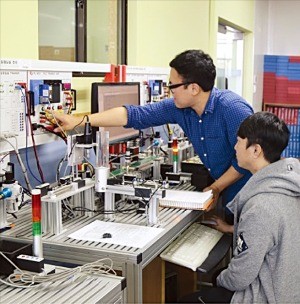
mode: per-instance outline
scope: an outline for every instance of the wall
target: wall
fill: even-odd
[[[82,77],[78,77],[74,78],[73,76],[72,81],[72,88],[76,88],[77,94],[77,102],[76,113],[90,113],[91,111],[91,84],[94,82],[102,82],[103,80],[102,78],[98,77],[86,77],[88,78]]]
[[[264,56],[267,52],[268,48],[268,31],[269,9],[269,0],[263,0],[261,1],[256,1],[255,12],[255,28],[254,33],[255,37],[254,52],[254,81],[253,104],[254,109],[256,112],[262,110],[262,103],[263,81],[263,74]]]
[[[269,0],[269,28],[268,37],[269,37],[267,54],[282,55],[300,55],[299,22],[300,4],[300,0],[281,0],[271,1]]]
[[[215,59],[216,55],[217,34],[219,18],[223,20],[229,25],[233,25],[245,32],[245,49],[244,80],[243,95],[252,105],[253,97],[253,42],[254,20],[254,0],[246,0],[242,1],[228,0],[178,1],[166,0],[162,1],[156,0],[129,0],[128,49],[128,64],[133,65],[142,65],[167,66],[170,60],[177,54],[187,49],[195,48],[202,49],[207,52]]]
[[[128,39],[129,43],[128,50],[128,65],[167,66],[169,61],[177,54],[186,49],[199,48],[211,53],[215,54],[212,44],[216,36],[216,30],[211,31],[210,16],[214,16],[214,24],[216,24],[218,15],[228,19],[232,19],[235,24],[246,24],[253,17],[251,4],[252,0],[237,1],[207,0],[187,0],[183,1],[163,0],[128,0]],[[0,57],[38,59],[38,0],[0,0]],[[215,15],[211,15],[211,4],[215,3],[216,11]]]
[[[34,59],[38,59],[38,0],[0,0],[0,58],[13,58]]]
[[[187,49],[200,48],[207,52],[209,51],[209,0],[196,1],[192,0],[179,1],[167,0],[162,1],[160,0],[128,0],[128,64],[131,65],[158,66],[167,67],[171,59],[179,53]]]

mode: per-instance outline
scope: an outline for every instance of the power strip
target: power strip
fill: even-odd
[[[18,256],[17,257],[17,264],[20,269],[30,271],[37,273],[39,273],[43,272],[44,266],[44,259],[38,257],[22,254]]]

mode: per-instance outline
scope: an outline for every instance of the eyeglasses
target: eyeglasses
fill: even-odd
[[[184,85],[188,85],[192,83],[190,82],[182,82],[184,83],[173,84],[169,84],[168,86],[169,90],[173,93],[173,89],[175,89],[179,87]]]

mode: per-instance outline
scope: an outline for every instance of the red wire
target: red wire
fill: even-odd
[[[25,91],[25,100],[27,107],[26,106],[28,117],[30,130],[32,141],[33,148],[35,156],[37,167],[43,184],[44,183],[45,183],[44,175],[41,167],[40,164],[36,148],[36,146],[33,131],[31,118],[30,113],[28,110],[30,107],[30,106],[28,103],[28,92],[26,88]]]

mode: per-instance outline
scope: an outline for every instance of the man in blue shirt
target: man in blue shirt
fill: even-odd
[[[214,87],[216,68],[210,56],[199,50],[188,50],[176,56],[170,63],[170,75],[169,88],[173,97],[160,102],[142,106],[135,106],[127,105],[99,113],[89,115],[89,120],[92,126],[117,126],[132,127],[136,129],[141,129],[171,123],[178,123],[192,143],[196,152],[211,175],[216,181],[205,190],[212,189],[216,202],[220,192],[223,191],[223,205],[230,201],[244,185],[250,176],[250,172],[239,167],[236,160],[234,148],[236,141],[237,131],[242,121],[254,112],[252,107],[240,96],[228,90],[220,90]],[[55,116],[61,127],[66,130],[71,130],[77,125],[84,125],[84,118],[57,114]],[[56,127],[56,131],[61,130]]]

